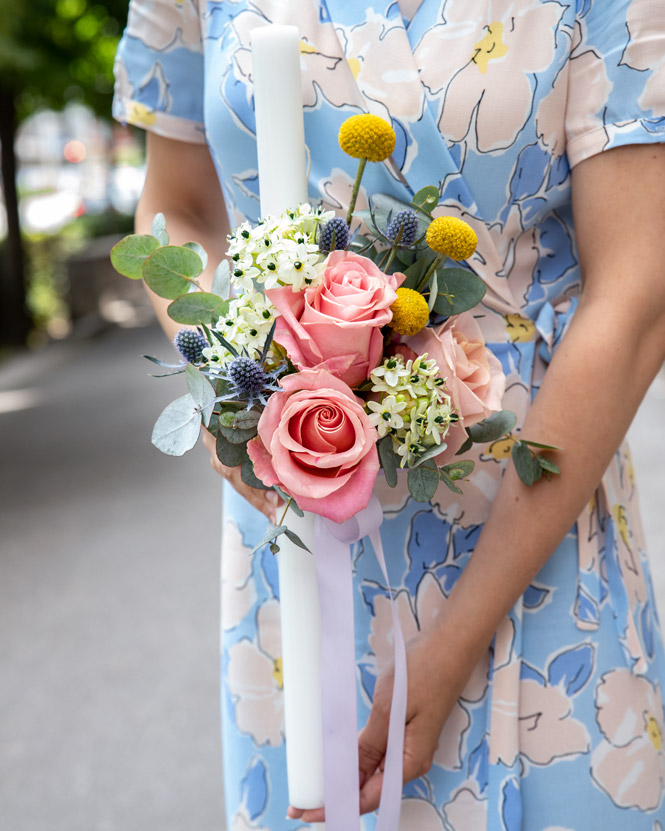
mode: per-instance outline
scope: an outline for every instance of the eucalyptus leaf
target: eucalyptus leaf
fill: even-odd
[[[256,427],[249,429],[240,429],[233,424],[229,427],[224,425],[220,419],[219,431],[227,440],[233,444],[244,444],[248,441],[256,436],[257,432]]]
[[[452,480],[455,481],[466,478],[472,473],[475,467],[474,461],[470,460],[459,460],[459,461],[443,465],[439,470],[445,471]]]
[[[512,450],[512,458],[519,477],[525,485],[531,486],[539,479],[542,474],[542,469],[537,460],[532,454],[527,445],[520,441],[516,441]]]
[[[423,210],[429,214],[431,214],[432,210],[437,206],[440,195],[438,187],[431,185],[433,186],[426,186],[418,190],[411,201],[412,206]]]
[[[538,463],[543,470],[548,473],[555,474],[560,474],[560,470],[558,466],[554,463],[548,459],[538,454],[537,459]]]
[[[222,434],[218,431],[216,443],[216,451],[218,459],[227,467],[235,467],[243,464],[248,458],[246,444],[233,444],[227,441]]]
[[[191,284],[192,279],[200,275],[203,270],[203,265],[201,259],[197,253],[187,248],[180,246],[167,245],[156,249],[145,262],[143,266],[143,276],[147,285],[161,297],[168,299],[174,299],[187,292]]]
[[[415,260],[415,252],[411,250],[403,248],[398,248],[396,252],[396,260],[400,263],[402,267],[406,266],[407,267],[411,266]]]
[[[213,294],[209,293],[196,291],[196,292],[183,294],[179,296],[169,305],[167,311],[170,318],[179,323],[189,325],[212,324],[227,312],[228,302]]]
[[[399,458],[393,449],[391,436],[386,436],[379,440],[377,447],[380,461],[384,471],[386,482],[391,489],[396,486],[398,482],[397,470],[399,466]]]
[[[434,257],[425,256],[421,256],[410,266],[403,272],[406,276],[406,280],[401,285],[402,288],[407,288],[416,289],[422,280]]]
[[[194,366],[188,365],[185,371],[187,384],[189,392],[195,403],[200,410],[204,426],[208,427],[215,402],[215,392],[213,387],[204,375]]]
[[[250,487],[263,490],[269,490],[270,488],[263,483],[255,474],[252,461],[248,456],[246,461],[242,463],[241,470],[241,480]]]
[[[485,295],[486,287],[482,280],[472,272],[461,268],[438,269],[438,294],[433,308],[437,313],[450,316],[459,314],[475,307]]]
[[[166,228],[166,221],[163,213],[157,213],[153,219],[151,231],[153,236],[159,241],[160,245],[164,246],[169,244],[169,237]]]
[[[419,456],[417,463],[413,465],[414,468],[420,466],[426,462],[430,459],[442,453],[445,449],[447,444],[443,443],[439,445],[434,445],[428,448],[423,454]]]
[[[168,405],[160,415],[153,429],[152,438],[152,443],[165,454],[176,456],[180,456],[196,445],[201,427],[201,415],[196,409],[196,404],[191,395],[187,394]]]
[[[470,450],[473,445],[473,439],[468,435],[467,438],[458,450],[456,451],[455,456],[462,455]]]
[[[563,449],[557,446],[540,443],[525,439],[521,439],[523,443],[531,447],[536,447],[541,449],[550,450],[559,450]]]
[[[153,235],[128,235],[118,242],[112,249],[110,253],[111,263],[117,272],[131,279],[141,279],[143,275],[143,266],[148,257],[159,247],[160,243]]]
[[[295,545],[308,552],[308,553],[312,553],[309,548],[305,545],[298,535],[289,529],[287,527],[284,532],[285,536]]]
[[[256,552],[286,531],[286,526],[282,525],[278,526],[271,525],[266,533],[262,538],[255,546],[251,552],[251,554],[255,554]]]
[[[433,311],[438,295],[438,274],[436,270],[435,270],[430,280],[429,289],[430,292],[428,300],[428,309],[430,313]]]
[[[439,477],[442,482],[452,491],[457,494],[463,494],[463,491],[458,487],[445,470],[442,467],[439,471]]]
[[[228,260],[223,259],[217,267],[214,273],[211,291],[212,294],[215,294],[225,300],[229,298],[230,294],[230,269]]]
[[[232,426],[238,429],[245,430],[253,430],[257,425],[261,416],[260,412],[254,409],[250,410],[243,409],[236,413]]]
[[[514,412],[507,410],[502,410],[493,414],[488,418],[473,425],[468,428],[468,432],[473,443],[487,443],[497,440],[511,431],[515,426],[517,422],[517,417]]]
[[[403,210],[410,210],[412,206],[410,204],[396,198],[389,194],[382,193],[372,194],[370,201],[372,210],[376,213],[378,212],[387,217],[390,212],[394,214]]]
[[[408,473],[407,482],[410,493],[414,500],[421,502],[427,502],[431,500],[435,494],[438,486],[439,478],[439,472],[436,467],[431,461],[418,467],[410,469]]]
[[[202,265],[202,271],[206,269],[208,262],[208,257],[207,253],[203,247],[199,243],[192,241],[184,243],[183,247],[188,249],[196,253],[199,257],[201,261]]]

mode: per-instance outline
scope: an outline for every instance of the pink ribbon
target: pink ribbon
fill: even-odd
[[[394,682],[377,831],[398,831],[402,786],[403,749],[407,696],[407,675],[405,646],[389,582],[379,530],[383,519],[381,505],[373,494],[367,507],[345,523],[338,524],[317,516],[315,524],[315,560],[320,600],[322,644],[321,656],[323,727],[324,783],[326,831],[360,831],[355,641],[353,582],[350,545],[366,536],[370,538],[388,589],[392,613],[394,649]]]

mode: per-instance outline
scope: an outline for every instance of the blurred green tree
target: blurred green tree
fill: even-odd
[[[112,67],[117,44],[126,20],[128,0],[104,0],[104,5],[88,0],[32,0],[23,3],[12,0],[0,0],[0,145],[2,156],[1,170],[7,218],[7,238],[4,248],[4,262],[0,263],[0,345],[19,345],[25,342],[31,326],[25,302],[25,259],[19,221],[16,175],[15,139],[17,127],[23,119],[42,107],[61,108],[71,101],[80,101],[89,105],[101,116],[110,117],[110,104],[113,84]]]

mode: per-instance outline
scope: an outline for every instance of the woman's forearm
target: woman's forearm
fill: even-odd
[[[647,330],[639,330],[639,315],[632,320],[612,302],[600,300],[588,303],[582,302],[550,365],[546,377],[522,429],[523,437],[562,447],[555,457],[562,474],[529,488],[521,483],[512,464],[508,467],[475,550],[468,565],[453,592],[446,617],[451,622],[464,619],[466,631],[455,635],[465,639],[460,649],[479,656],[488,645],[498,625],[570,529],[589,500],[623,438],[648,387],[665,358],[664,322],[656,323]]]
[[[164,213],[171,243],[181,245],[189,241],[197,241],[208,253],[208,267],[198,279],[204,289],[210,289],[215,269],[224,256],[227,248],[226,238],[230,229],[226,210],[214,165],[206,146],[178,141],[148,133],[147,141],[148,159],[146,183],[136,210],[135,229],[137,234],[150,234],[153,219],[156,213]],[[171,301],[161,298],[146,287],[160,324],[171,339],[182,326],[173,321],[167,314],[167,307]]]

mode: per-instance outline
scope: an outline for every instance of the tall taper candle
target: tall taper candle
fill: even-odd
[[[322,807],[324,798],[321,693],[321,653],[319,596],[313,555],[295,546],[284,535],[279,538],[280,551],[278,558],[283,653],[282,657],[288,788],[290,804],[300,808]],[[251,32],[261,215],[276,214],[307,200],[307,188],[300,66],[299,34],[296,26],[267,25]],[[308,513],[301,520],[289,510],[285,522],[314,551],[314,516]]]
[[[299,33],[296,26],[268,25],[252,30],[251,35],[253,76],[261,216],[277,214],[308,199],[300,63]]]

